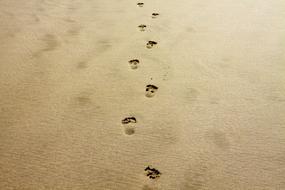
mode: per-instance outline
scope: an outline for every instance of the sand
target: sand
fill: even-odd
[[[223,0],[219,1],[205,0],[141,0],[31,0],[27,1],[0,0],[0,190],[7,190],[280,190],[285,190],[285,2],[281,0]],[[137,6],[138,1],[145,4]]]

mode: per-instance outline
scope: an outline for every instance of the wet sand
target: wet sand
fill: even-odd
[[[182,0],[178,1],[146,0],[141,1],[125,0],[90,1],[84,0],[31,0],[27,1],[1,0],[0,5],[0,190],[198,190],[285,190],[285,2],[281,0],[268,1],[264,0],[246,1],[222,0],[218,2],[209,0]]]

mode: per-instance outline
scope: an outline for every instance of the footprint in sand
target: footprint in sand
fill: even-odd
[[[135,117],[127,117],[122,120],[122,124],[124,125],[124,131],[126,135],[133,135],[135,132],[135,125],[133,124],[137,123],[137,121]]]
[[[152,18],[157,18],[159,15],[159,13],[152,13]]]
[[[138,26],[140,30],[141,31],[145,31],[145,30],[147,26],[143,24],[142,24]]]
[[[148,41],[146,45],[147,48],[150,49],[154,47],[156,44],[157,46],[157,42],[153,41]]]
[[[122,120],[122,124],[136,123],[137,121],[135,117],[126,117],[126,118]]]
[[[145,96],[149,98],[153,97],[158,89],[158,87],[154,85],[147,85],[146,88]]]
[[[136,4],[140,7],[143,7],[144,5],[144,3],[140,3],[142,2]]]
[[[160,171],[156,169],[151,167],[152,166],[147,166],[145,169],[145,175],[151,179],[155,179],[160,177],[161,176],[161,172]]]
[[[130,64],[131,69],[137,69],[138,68],[138,64],[141,62],[137,59],[133,59],[129,61],[129,66]]]

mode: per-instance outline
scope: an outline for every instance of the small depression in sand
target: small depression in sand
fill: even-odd
[[[150,49],[154,47],[156,44],[157,46],[157,42],[155,41],[148,41],[146,45],[147,48]]]
[[[136,4],[140,7],[143,7],[144,5],[145,4],[140,2]]]
[[[136,125],[135,125],[137,122],[136,118],[132,116],[124,118],[121,122],[124,128],[124,133],[127,135],[133,135],[135,132]]]
[[[153,95],[154,97],[158,89],[158,87],[154,85],[147,85],[146,87],[145,96],[149,98],[153,97]]]
[[[142,24],[137,27],[141,30],[139,31],[145,31],[147,26],[144,24]]]
[[[129,61],[129,66],[130,64],[131,69],[137,69],[140,62],[138,59],[133,59]]]
[[[152,18],[157,18],[159,15],[159,13],[152,13]]]

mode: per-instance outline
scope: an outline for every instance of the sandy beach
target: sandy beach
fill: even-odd
[[[206,0],[100,0],[0,0],[0,190],[285,190],[285,0],[222,0],[218,1]]]

